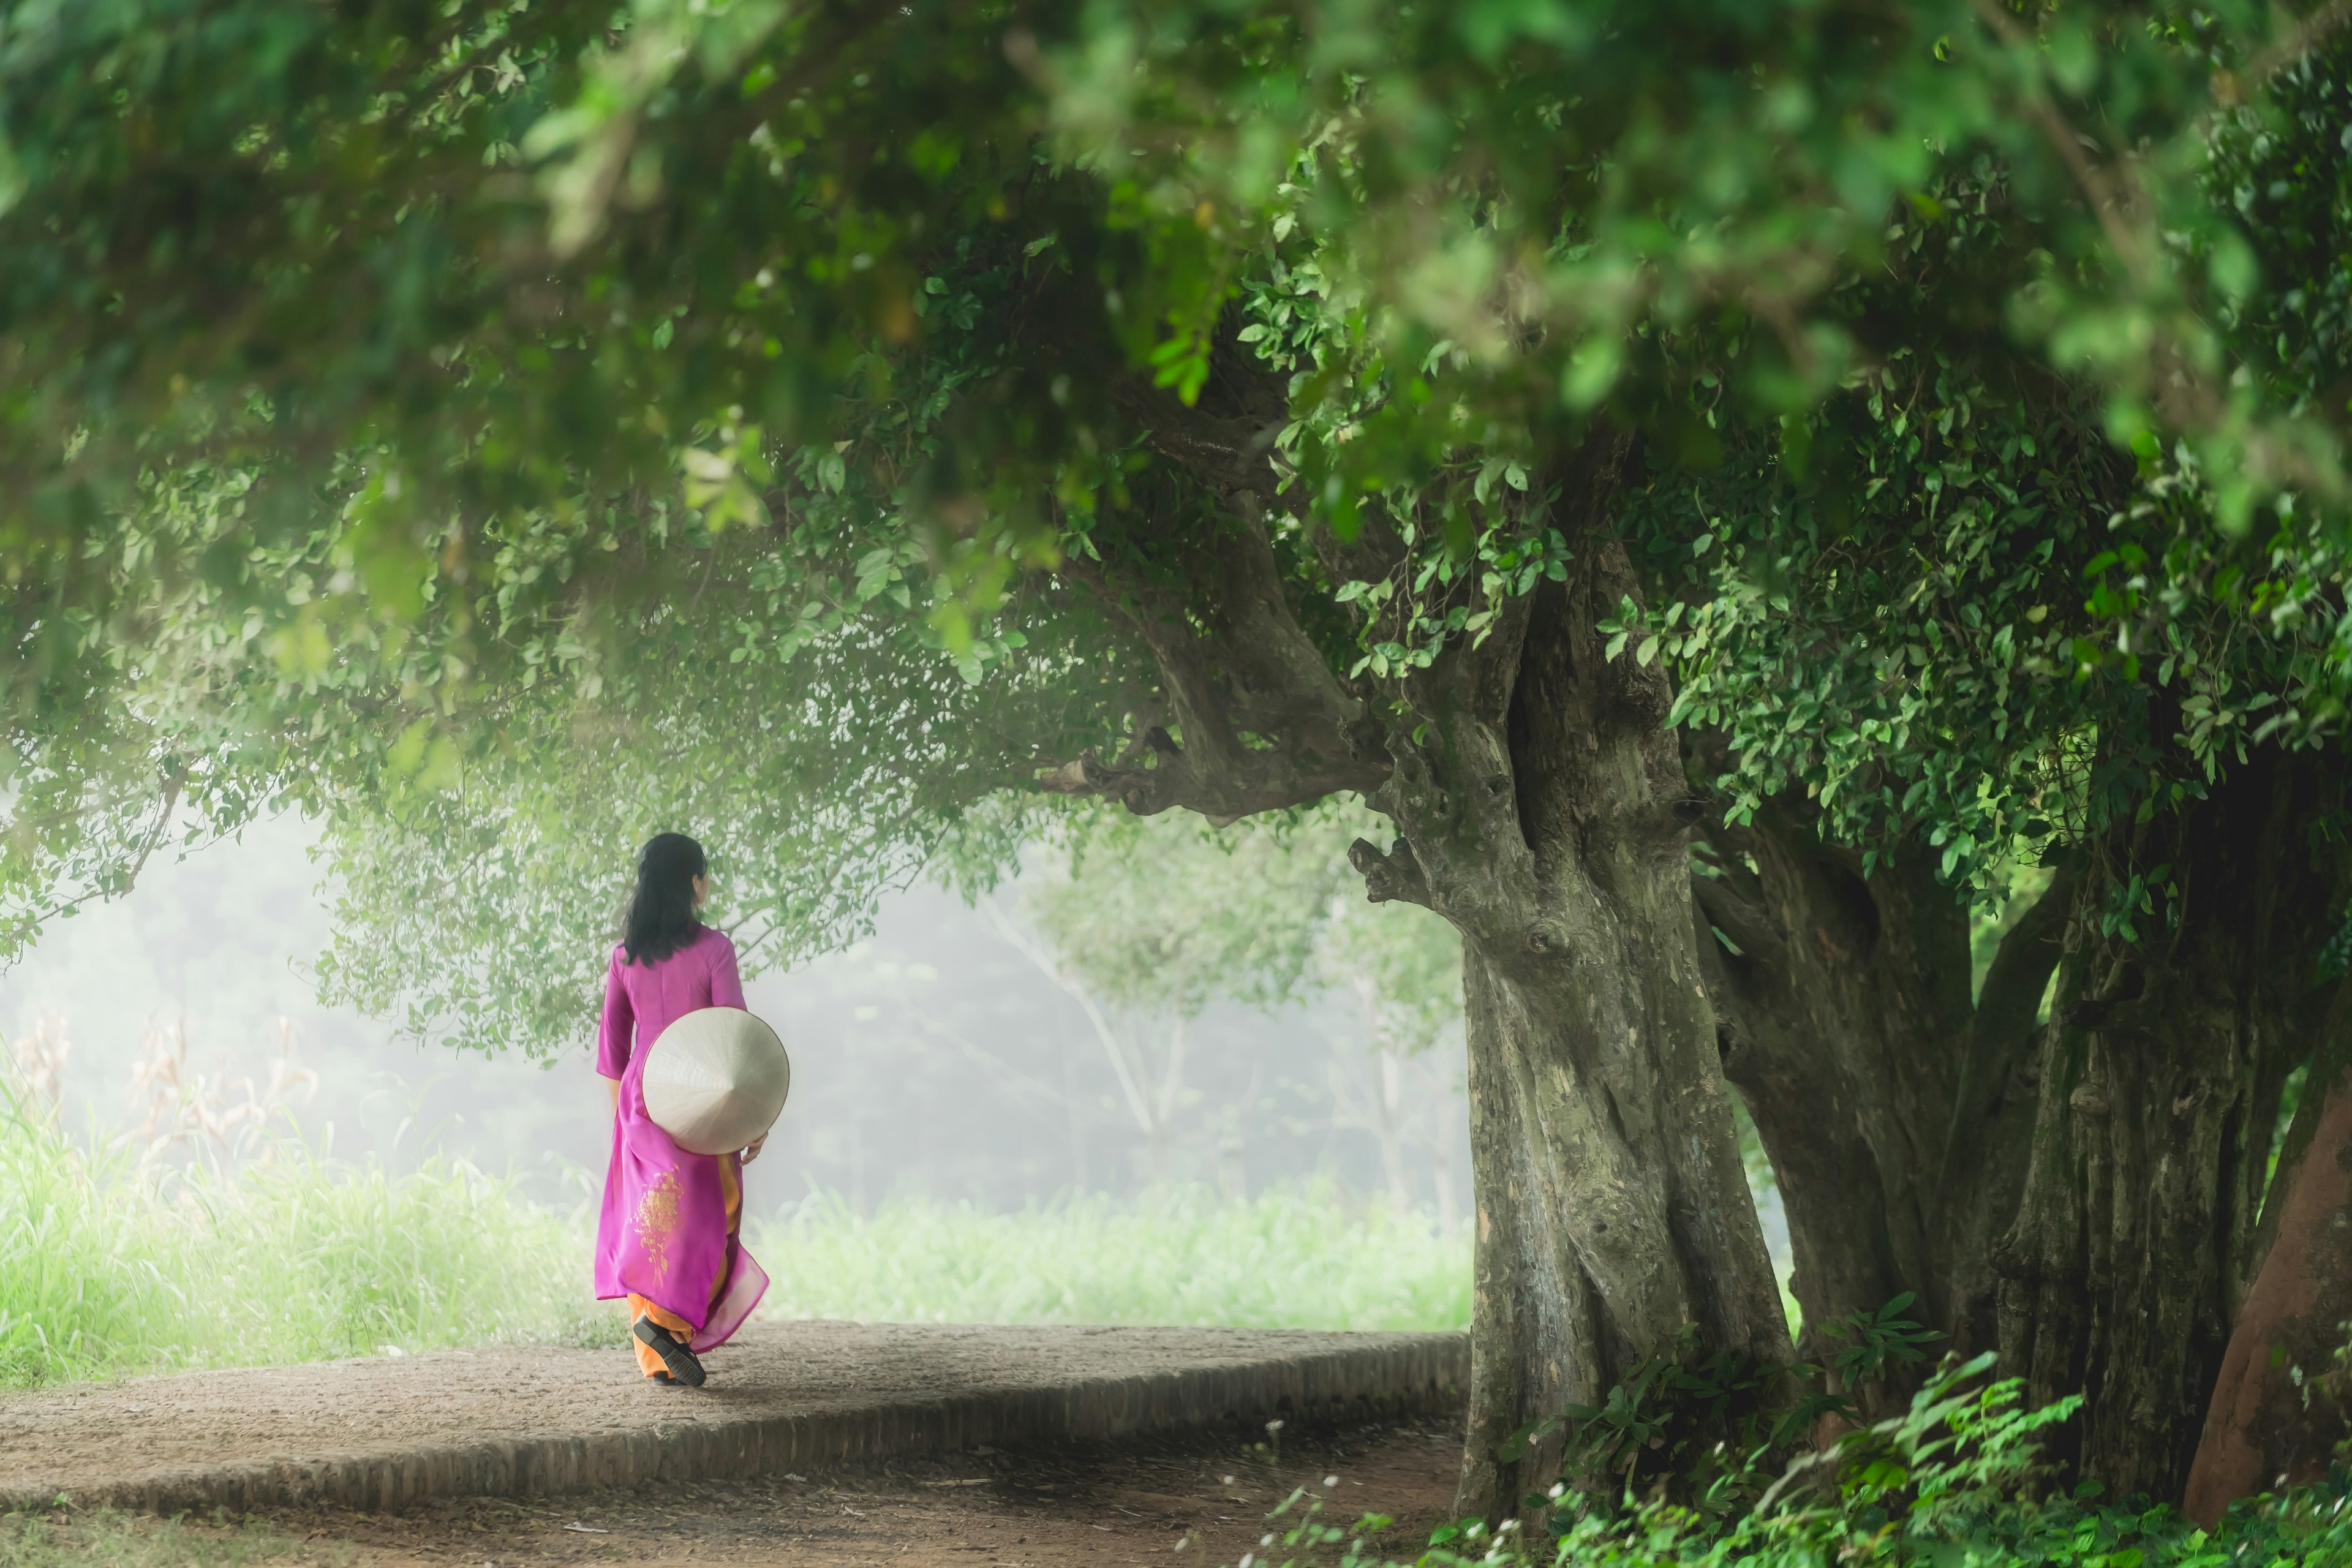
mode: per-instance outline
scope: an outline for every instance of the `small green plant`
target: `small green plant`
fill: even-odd
[[[1828,1335],[1848,1342],[1832,1359],[1832,1365],[1846,1389],[1885,1378],[1891,1363],[1916,1363],[1926,1359],[1923,1347],[1948,1337],[1903,1316],[1916,1301],[1916,1292],[1905,1291],[1874,1312],[1859,1311],[1823,1325]]]
[[[1712,1480],[1755,1451],[1780,1447],[1828,1414],[1851,1408],[1843,1396],[1818,1392],[1796,1393],[1799,1369],[1771,1366],[1725,1352],[1700,1353],[1694,1334],[1687,1334],[1676,1355],[1643,1362],[1598,1405],[1575,1405],[1515,1430],[1498,1449],[1498,1458],[1513,1462],[1556,1432],[1565,1432],[1559,1460],[1560,1485],[1549,1497],[1531,1494],[1523,1500],[1531,1516],[1540,1517],[1571,1487],[1598,1495],[1633,1495],[1664,1487],[1683,1495],[1707,1491]]]
[[[1276,1418],[1265,1423],[1264,1429],[1266,1435],[1264,1440],[1251,1443],[1247,1450],[1251,1457],[1265,1463],[1270,1470],[1279,1470],[1281,1459],[1281,1434],[1286,1423],[1281,1418]]]
[[[1767,1456],[1785,1454],[1829,1415],[1853,1416],[1855,1394],[1866,1384],[1884,1382],[1891,1368],[1924,1360],[1922,1346],[1945,1337],[1904,1316],[1916,1297],[1906,1291],[1874,1312],[1862,1310],[1823,1327],[1846,1346],[1834,1358],[1835,1389],[1815,1364],[1774,1365],[1701,1346],[1689,1329],[1673,1356],[1655,1357],[1639,1365],[1597,1405],[1574,1405],[1518,1428],[1500,1446],[1497,1458],[1514,1462],[1555,1433],[1564,1433],[1559,1462],[1560,1487],[1549,1498],[1531,1495],[1523,1500],[1532,1518],[1547,1514],[1554,1499],[1573,1489],[1591,1498],[1671,1496],[1721,1512],[1752,1500],[1759,1486],[1756,1465]]]
[[[1768,1478],[1752,1454],[1717,1481],[1712,1501],[1734,1495],[1746,1500],[1735,1509],[1654,1498],[1612,1503],[1562,1489],[1548,1531],[1520,1519],[1441,1527],[1413,1568],[1996,1568],[2008,1564],[2073,1568],[2339,1568],[2352,1561],[2352,1518],[2345,1479],[2235,1505],[2219,1529],[2208,1533],[2168,1507],[2099,1507],[2094,1487],[2061,1489],[2037,1450],[2042,1434],[2078,1412],[2079,1397],[2028,1410],[2016,1380],[1983,1383],[1992,1356],[1937,1368],[1900,1415],[1849,1432],[1828,1448],[1801,1456]],[[1325,1499],[1301,1488],[1273,1512],[1288,1555],[1262,1554],[1264,1568],[1399,1568],[1370,1539],[1375,1515],[1350,1530],[1326,1517]]]

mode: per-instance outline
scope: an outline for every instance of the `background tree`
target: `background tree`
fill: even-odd
[[[1318,945],[1315,972],[1324,985],[1351,997],[1359,1009],[1370,1069],[1359,1085],[1341,1086],[1339,1066],[1333,1067],[1333,1096],[1381,1142],[1391,1201],[1402,1206],[1410,1201],[1404,1152],[1417,1147],[1430,1159],[1435,1176],[1435,1199],[1441,1233],[1453,1235],[1460,1210],[1453,1175],[1461,1131],[1453,1100],[1462,1083],[1455,1049],[1464,1025],[1460,937],[1449,923],[1412,907],[1391,910],[1349,898],[1337,904]]]
[[[1152,1137],[1156,1163],[1166,1135],[1154,1107],[1176,1101],[1188,1020],[1214,1000],[1272,1008],[1336,994],[1346,999],[1361,1032],[1346,1045],[1365,1058],[1368,1072],[1335,1061],[1329,1087],[1339,1120],[1379,1141],[1391,1199],[1402,1210],[1414,1205],[1404,1152],[1417,1142],[1434,1163],[1440,1222],[1450,1234],[1455,1215],[1452,1073],[1414,1060],[1461,1024],[1460,945],[1450,926],[1417,910],[1386,910],[1361,902],[1347,846],[1377,820],[1359,805],[1328,800],[1308,810],[1211,829],[1193,819],[1086,816],[1071,824],[1062,868],[1025,895],[1021,910],[1035,921],[1045,952],[1003,919],[999,926],[1077,996],[1115,1062],[1138,1123]],[[1129,1047],[1097,1000],[1138,1020],[1164,1015],[1171,1029],[1158,1075],[1125,1059]],[[1165,1087],[1156,1100],[1146,1086],[1156,1075]]]

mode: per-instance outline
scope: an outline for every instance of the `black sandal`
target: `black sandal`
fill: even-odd
[[[703,1366],[686,1343],[648,1318],[640,1318],[635,1324],[635,1337],[656,1352],[677,1383],[698,1388],[707,1381]]]

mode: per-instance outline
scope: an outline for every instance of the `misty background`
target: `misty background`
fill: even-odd
[[[962,1200],[1002,1210],[1076,1192],[1131,1195],[1159,1183],[1195,1184],[1236,1199],[1309,1178],[1428,1212],[1450,1233],[1466,1211],[1471,1184],[1459,1027],[1417,1057],[1376,1057],[1361,1011],[1339,994],[1272,1011],[1217,1004],[1193,1018],[1113,1016],[1055,980],[1052,952],[1023,918],[1017,880],[981,909],[927,886],[888,899],[869,941],[793,971],[749,980],[747,1003],[780,1029],[794,1058],[793,1102],[746,1182],[750,1212],[774,1214],[822,1190],[866,1215],[891,1194]],[[529,1198],[568,1206],[600,1187],[611,1136],[607,1092],[593,1073],[588,1032],[545,1063],[395,1039],[392,1025],[318,1004],[308,969],[331,935],[308,824],[282,816],[174,862],[159,854],[128,898],[58,920],[0,982],[0,1024],[19,1058],[49,1064],[67,1129],[93,1141],[155,1133],[160,1093],[171,1088],[215,1129],[182,1124],[184,1152],[270,1131],[401,1174],[437,1153],[513,1177]]]

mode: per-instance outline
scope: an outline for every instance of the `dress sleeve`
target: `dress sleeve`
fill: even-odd
[[[710,957],[711,978],[710,990],[710,1005],[748,1011],[740,977],[736,950],[730,939],[721,933]]]
[[[622,954],[616,950],[610,963],[597,1047],[597,1072],[614,1080],[624,1077],[632,1057],[635,1018],[634,1010],[621,974]]]

